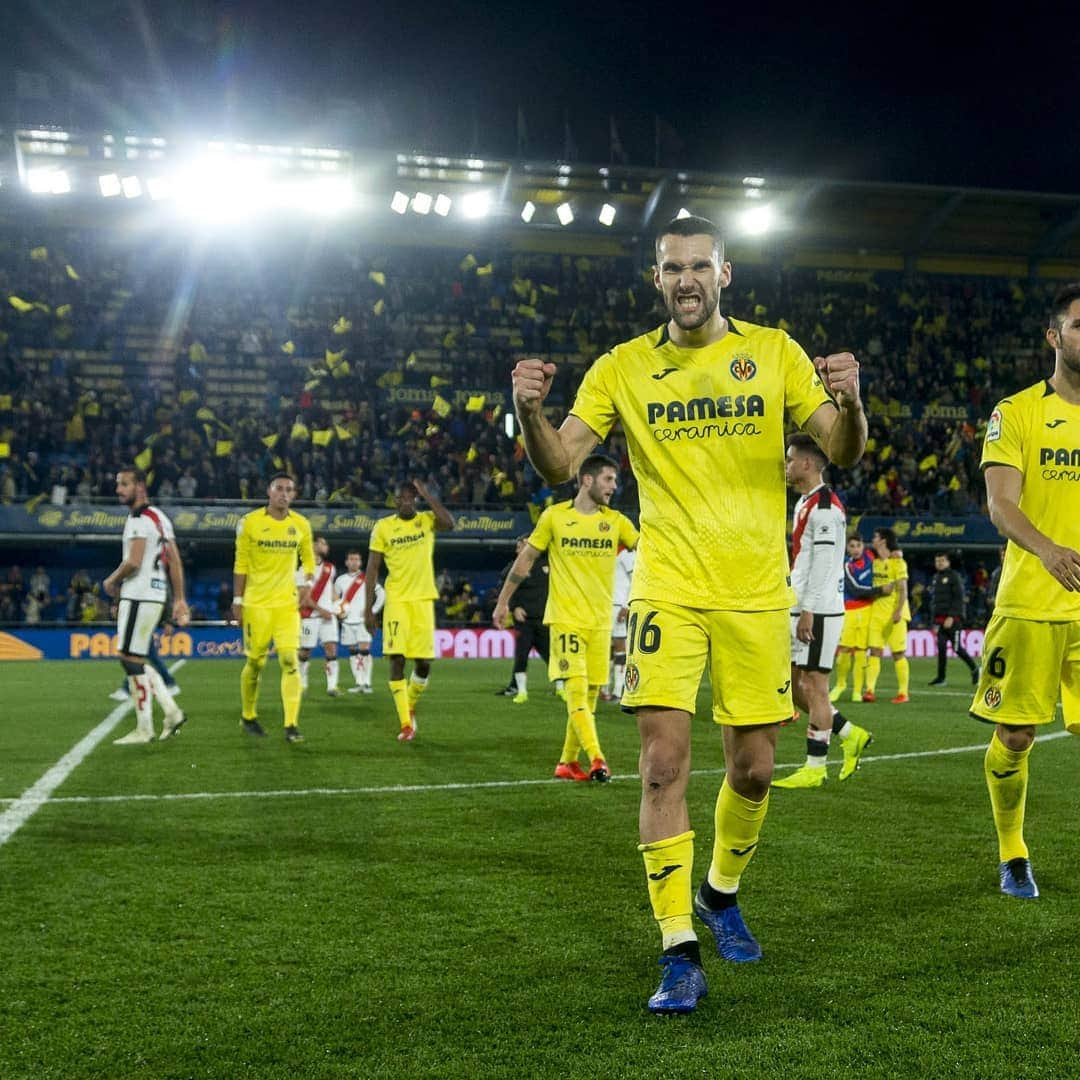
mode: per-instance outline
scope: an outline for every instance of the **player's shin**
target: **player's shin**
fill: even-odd
[[[153,667],[146,669],[146,676],[154,696],[158,701],[167,717],[173,718],[179,715],[181,711],[174,698],[168,689],[162,676]]]
[[[241,673],[241,685],[242,715],[244,719],[255,719],[257,712],[257,703],[261,671],[266,662],[266,656],[259,657],[249,657]]]
[[[577,762],[581,746],[580,742],[573,724],[568,718],[565,734],[563,747],[559,759],[561,763]]]
[[[279,649],[279,662],[281,670],[280,689],[284,715],[284,726],[289,727],[296,726],[298,722],[302,692],[298,660],[295,650]]]
[[[598,738],[593,711],[589,709],[589,700],[590,690],[585,676],[574,676],[566,680],[568,716],[582,747],[590,760],[603,757]]]
[[[865,651],[860,651],[854,654],[852,666],[852,700],[858,699],[862,694],[866,673],[868,658]]]
[[[910,664],[905,655],[902,654],[896,657],[894,661],[898,684],[898,695],[908,695],[910,684]]]
[[[138,672],[129,673],[128,682],[130,698],[134,705],[137,731],[152,738],[154,734],[153,717],[153,694],[150,680],[144,668],[140,663]]]
[[[849,675],[852,668],[852,653],[845,650],[837,652],[835,667],[835,671],[836,677],[834,687],[834,693],[838,696],[846,689]]]
[[[692,880],[694,831],[687,831],[679,835],[638,846],[643,856],[651,906],[661,933],[665,950],[684,942],[697,940],[692,925]]]
[[[871,693],[876,692],[876,686],[881,667],[881,658],[878,656],[871,655],[866,662],[866,690]]]
[[[406,680],[389,680],[389,688],[391,693],[400,727],[404,729],[411,726],[410,710],[408,696],[408,690]]]
[[[337,658],[326,660],[326,674],[327,690],[332,693],[337,691],[339,682],[339,666]]]
[[[984,758],[984,769],[999,845],[999,858],[1003,863],[1015,858],[1028,858],[1028,849],[1023,837],[1028,775],[1028,763],[1031,747],[1016,751],[1008,749],[994,732]]]
[[[761,827],[766,816],[769,799],[768,794],[759,802],[754,802],[740,795],[731,788],[726,777],[721,786],[715,809],[715,837],[712,859],[707,879],[710,886],[720,893],[733,894],[737,891],[741,876],[757,847]]]
[[[429,680],[427,676],[423,677],[418,676],[414,670],[411,674],[408,683],[408,705],[410,710],[415,710],[416,704],[419,699],[427,689]]]

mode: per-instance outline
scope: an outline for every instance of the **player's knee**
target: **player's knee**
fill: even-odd
[[[672,790],[685,788],[689,774],[689,754],[678,744],[657,740],[651,740],[643,744],[640,759],[640,772],[644,789],[652,794],[659,795]]]
[[[311,653],[311,649],[300,649],[297,654],[300,661],[305,662],[310,658]]]
[[[130,676],[136,676],[144,674],[145,666],[143,661],[127,655],[121,657],[121,663],[126,674]]]
[[[298,669],[298,655],[297,651],[289,649],[279,649],[278,656],[280,665],[284,673],[291,675],[296,673]]]
[[[266,653],[258,655],[248,655],[246,665],[257,672],[261,671],[267,661]]]
[[[1035,726],[1018,726],[998,724],[996,730],[999,741],[1009,750],[1015,752],[1021,752],[1027,750],[1033,743],[1035,735]]]
[[[421,678],[426,678],[429,676],[431,668],[431,662],[428,660],[416,660],[414,663],[414,670],[417,676]]]

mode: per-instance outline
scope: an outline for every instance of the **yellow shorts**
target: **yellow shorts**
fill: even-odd
[[[908,621],[903,619],[895,623],[892,618],[892,609],[885,613],[870,617],[867,645],[872,649],[883,649],[887,647],[894,657],[905,654],[907,646],[907,639]]]
[[[434,602],[430,600],[408,601],[387,601],[382,616],[383,637],[382,650],[384,655],[401,655],[409,659],[434,659],[435,653],[434,633],[435,629]]]
[[[272,641],[278,652],[298,650],[299,645],[301,616],[295,604],[285,606],[263,607],[245,605],[243,609],[243,636],[245,655],[250,658],[259,659],[268,653]]]
[[[611,635],[609,626],[581,630],[558,624],[549,624],[549,680],[585,676],[590,686],[603,686],[608,680]]]
[[[839,643],[839,648],[857,651],[863,651],[868,647],[871,607],[868,603],[864,606],[845,610]]]
[[[712,715],[715,722],[735,726],[775,723],[791,718],[790,617],[787,608],[774,611],[706,611],[651,601],[632,601],[628,621],[626,687],[622,699],[623,707],[667,707],[695,714],[700,681],[707,663],[713,695]]]
[[[1074,734],[1080,734],[1080,622],[1039,622],[994,614],[987,627],[980,681],[970,708],[971,714],[979,720],[1016,726],[1043,725],[1052,722],[1059,697],[1062,703],[1065,727]]]

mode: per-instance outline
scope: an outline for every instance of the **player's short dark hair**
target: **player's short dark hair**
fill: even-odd
[[[579,484],[585,476],[590,476],[595,479],[604,468],[611,468],[618,471],[618,464],[610,457],[603,454],[592,454],[584,460],[578,471],[578,478]]]
[[[398,484],[397,489],[397,493],[400,494],[407,491],[412,493],[414,496],[418,496],[419,492],[415,484],[412,481],[406,480]]]
[[[823,470],[828,464],[828,458],[812,437],[802,432],[796,432],[789,436],[787,442],[788,447],[796,452],[813,458]]]
[[[943,557],[951,561],[951,556],[949,552],[944,550],[936,550],[934,558]]]
[[[706,235],[710,237],[719,261],[723,261],[725,246],[723,231],[719,226],[707,218],[692,215],[672,219],[657,232],[655,242],[656,262],[660,262],[659,250],[662,239],[666,236],[671,235],[687,237],[691,236]]]
[[[895,532],[892,528],[886,527],[879,527],[874,529],[874,532],[881,537],[890,551],[896,551],[899,547],[898,539]]]
[[[349,547],[346,552],[346,557],[353,554],[360,556],[363,554],[360,549],[356,547]]]
[[[136,484],[147,484],[147,473],[142,469],[134,465],[124,464],[117,469],[117,474],[127,473],[131,475]]]
[[[313,537],[313,543],[316,541],[321,539],[329,545],[328,538],[323,534],[315,534]]]
[[[1068,310],[1074,300],[1080,299],[1080,282],[1073,282],[1063,286],[1055,293],[1050,310],[1049,328],[1060,331],[1063,327]]]
[[[289,480],[295,484],[295,478],[288,473],[283,471],[278,471],[271,475],[268,480],[268,487],[278,480],[281,479]]]

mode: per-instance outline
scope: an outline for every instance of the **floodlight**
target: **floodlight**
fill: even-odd
[[[133,176],[123,177],[121,184],[122,191],[125,198],[132,199],[140,197],[142,193],[142,186],[138,177]]]
[[[451,198],[443,193],[440,193],[436,198],[434,204],[434,211],[438,216],[445,217],[449,214],[452,204]]]
[[[37,168],[27,170],[26,177],[27,186],[32,193],[39,194],[65,194],[71,191],[70,177],[65,171],[52,168]]]
[[[527,224],[527,223],[531,222],[536,211],[536,205],[531,201],[526,201],[523,207],[520,215],[523,222]]]
[[[147,192],[152,200],[156,201],[168,198],[172,193],[171,183],[167,179],[156,177],[147,180],[146,185]]]
[[[486,191],[474,191],[464,196],[461,202],[464,215],[470,219],[480,219],[486,217],[490,209],[491,197],[490,193]]]
[[[762,197],[762,192],[760,188],[755,188],[751,187],[745,189],[744,194],[746,198],[757,200]]]
[[[511,411],[507,411],[504,415],[504,432],[507,438],[512,439],[516,436],[515,414]]]
[[[682,219],[687,218],[692,216],[690,211],[682,206],[676,215],[676,219]]]
[[[420,215],[426,215],[431,211],[433,200],[430,194],[422,192],[417,192],[413,198],[411,203],[413,211]]]
[[[408,196],[399,191],[395,191],[390,204],[393,211],[399,214],[405,214],[409,207],[410,200]]]
[[[599,220],[602,225],[609,227],[613,224],[616,216],[616,209],[612,204],[606,203],[601,208],[599,215]]]
[[[569,203],[561,203],[556,210],[556,215],[559,221],[563,226],[567,226],[573,222],[574,216],[572,209]]]
[[[775,226],[775,213],[770,205],[762,205],[745,211],[740,215],[739,224],[742,232],[748,235],[763,235]]]
[[[742,179],[743,185],[750,187],[759,188],[764,186],[766,182],[765,178],[757,176],[747,176]]]
[[[120,179],[116,174],[111,173],[99,176],[99,188],[102,196],[108,198],[120,195],[122,190]]]

